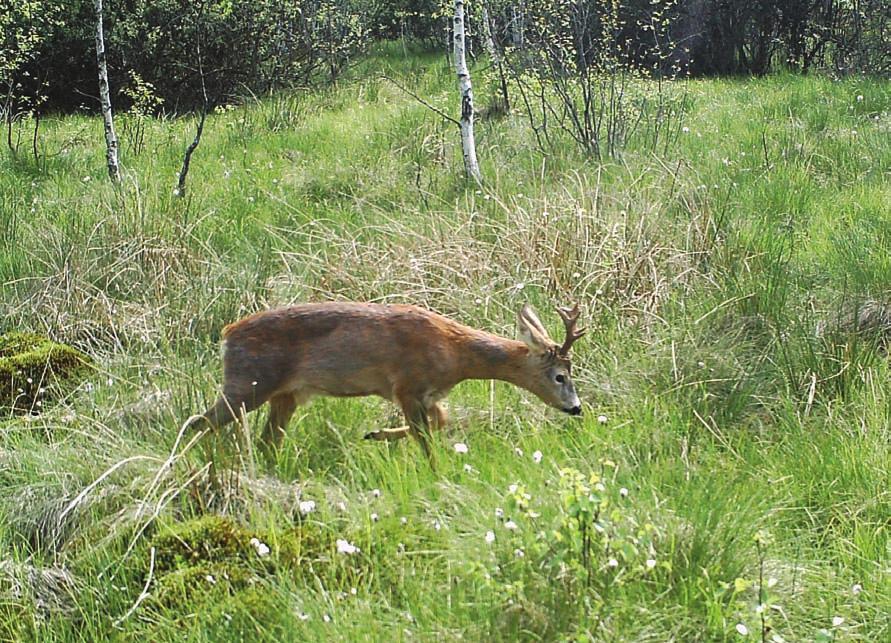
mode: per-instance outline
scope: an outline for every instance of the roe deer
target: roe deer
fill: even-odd
[[[339,397],[377,395],[400,405],[408,426],[367,433],[366,439],[393,440],[413,435],[429,459],[428,428],[440,428],[447,419],[440,402],[458,382],[470,379],[494,379],[506,381],[532,392],[545,403],[572,415],[581,415],[581,405],[570,376],[569,348],[586,331],[576,329],[579,308],[558,309],[567,330],[562,346],[552,341],[533,309],[526,303],[518,314],[520,342],[469,327],[428,310],[408,305],[333,302],[297,305],[256,313],[224,328],[224,380],[222,396],[201,418],[214,427],[222,426],[269,401],[271,409],[262,437],[269,447],[279,446],[288,422],[297,407],[316,394]]]

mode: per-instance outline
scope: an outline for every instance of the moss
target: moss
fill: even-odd
[[[216,602],[258,582],[260,577],[251,570],[233,563],[216,563],[199,565],[176,570],[161,575],[156,582],[152,592],[151,605],[156,610],[171,610],[180,611],[184,608],[195,608],[210,602]]]
[[[162,573],[209,563],[217,563],[227,561],[248,561],[252,555],[256,558],[249,541],[255,535],[229,517],[217,515],[207,515],[172,527],[154,539],[157,557],[156,562],[158,572]]]
[[[16,412],[34,411],[46,402],[58,397],[66,387],[80,380],[89,370],[92,361],[85,354],[69,346],[54,342],[40,335],[30,333],[12,332],[0,336],[0,408],[10,408]]]

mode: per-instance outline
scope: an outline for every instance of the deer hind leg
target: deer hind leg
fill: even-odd
[[[282,393],[274,396],[269,400],[270,406],[270,412],[262,434],[262,441],[269,450],[280,448],[287,425],[299,403],[296,395],[292,393]]]

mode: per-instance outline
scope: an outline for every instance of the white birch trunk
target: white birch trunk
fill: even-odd
[[[106,155],[109,174],[112,180],[116,182],[120,180],[120,173],[118,159],[118,143],[114,128],[110,95],[104,40],[103,23],[103,9],[102,0],[95,0],[96,22],[96,50],[101,104],[103,117],[106,143]]]
[[[482,6],[482,14],[484,41],[485,47],[491,59],[497,64],[499,56],[496,48],[492,32],[490,18],[488,11],[488,3],[484,2]]]
[[[520,49],[524,47],[524,20],[525,18],[523,8],[514,3],[511,7],[512,14],[511,27],[511,33],[513,45],[515,48]]]
[[[464,15],[464,0],[455,0],[454,29],[454,53],[455,63],[461,97],[461,109],[460,126],[465,170],[467,175],[473,178],[480,183],[482,179],[476,155],[474,133],[474,112],[472,88],[471,81],[465,58]]]

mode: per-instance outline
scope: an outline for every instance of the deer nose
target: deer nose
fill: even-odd
[[[565,410],[567,413],[574,416],[580,416],[582,413],[582,409],[580,405],[577,405]]]

